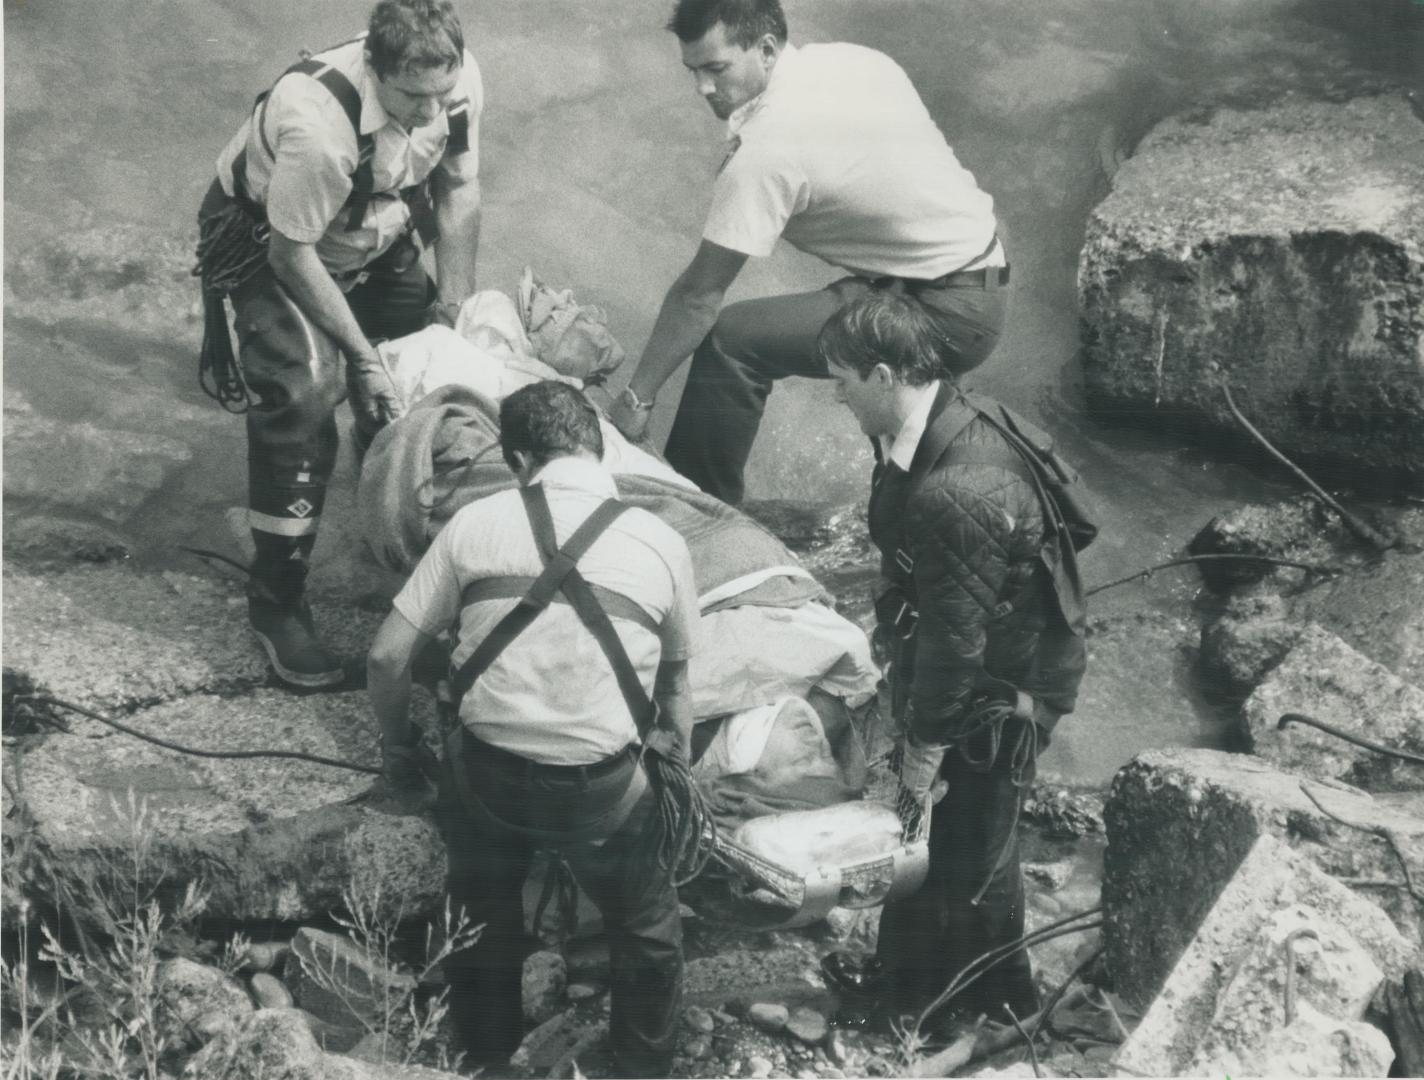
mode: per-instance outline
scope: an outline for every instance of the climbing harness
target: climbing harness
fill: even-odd
[[[244,145],[231,164],[233,196],[226,196],[215,180],[199,213],[199,238],[192,275],[201,279],[204,313],[204,335],[200,353],[199,382],[203,391],[230,412],[242,414],[251,406],[251,396],[230,340],[224,300],[266,266],[270,228],[264,208],[252,198],[247,178],[247,150]],[[374,167],[375,135],[361,130],[362,103],[359,91],[341,70],[307,53],[254,100],[250,120],[267,154],[275,158],[275,150],[267,136],[265,118],[271,92],[282,79],[295,74],[309,77],[320,83],[342,107],[356,137],[358,163],[351,176],[352,187],[343,209],[346,232],[360,230],[375,192]],[[428,247],[438,235],[432,195],[428,178],[395,193],[408,205],[412,229]],[[445,110],[448,130],[445,153],[461,154],[469,149],[469,103],[461,99]],[[363,34],[333,48],[363,40]]]

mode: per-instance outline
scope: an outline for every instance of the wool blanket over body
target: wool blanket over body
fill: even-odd
[[[369,548],[384,567],[401,572],[411,571],[441,528],[465,504],[516,485],[515,478],[504,461],[499,444],[498,403],[477,391],[457,384],[436,389],[376,436],[364,460],[358,491],[358,519]],[[654,476],[614,471],[620,499],[657,515],[681,534],[691,552],[699,597],[710,598],[702,612],[749,604],[794,607],[811,600],[829,600],[823,588],[801,568],[797,559],[774,535],[740,511],[701,491]],[[745,581],[749,586],[728,595],[728,586]]]

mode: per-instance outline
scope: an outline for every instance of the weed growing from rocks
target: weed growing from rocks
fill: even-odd
[[[38,924],[43,940],[37,954],[39,963],[54,973],[61,988],[45,1001],[36,1000],[36,970],[31,963],[31,901],[22,899],[18,958],[0,968],[8,1008],[19,1014],[19,1030],[8,1049],[5,1080],[68,1074],[125,1080],[159,1080],[184,1048],[193,1012],[179,1009],[160,989],[161,961],[192,940],[191,929],[206,906],[207,894],[201,885],[191,881],[179,896],[161,899],[168,870],[154,852],[154,831],[147,803],[130,790],[125,803],[111,797],[110,808],[126,842],[120,854],[104,857],[89,873],[59,875],[40,844],[27,844],[22,870],[26,879],[6,882],[16,896],[35,889],[58,916],[53,926],[43,917]],[[74,932],[72,945],[58,927],[66,914]]]
[[[346,931],[346,941],[332,947],[313,939],[304,947],[294,947],[293,953],[308,981],[340,1002],[345,1012],[367,1032],[381,1061],[408,1065],[431,1050],[441,1068],[452,1065],[445,1047],[437,1042],[438,1029],[448,1013],[447,987],[420,1002],[419,989],[445,960],[475,944],[483,927],[471,925],[463,910],[453,913],[447,900],[440,920],[427,923],[420,959],[412,965],[401,963],[398,937],[404,909],[386,904],[378,885],[349,885],[343,891],[344,914],[333,913],[333,920]]]

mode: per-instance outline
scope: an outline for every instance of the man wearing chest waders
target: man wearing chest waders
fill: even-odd
[[[247,414],[250,526],[256,549],[248,596],[250,623],[281,681],[299,687],[331,687],[345,678],[341,662],[316,636],[303,590],[338,444],[334,408],[350,394],[358,456],[381,426],[395,418],[401,405],[374,345],[439,321],[452,326],[460,303],[473,292],[480,217],[478,127],[483,101],[482,82],[450,0],[382,0],[372,12],[366,34],[289,67],[257,104],[218,158],[218,175],[201,205],[197,273],[202,277],[206,316],[201,368],[203,387],[229,410]],[[234,358],[222,300],[233,303],[238,348]],[[421,252],[433,245],[438,288],[422,267]]]

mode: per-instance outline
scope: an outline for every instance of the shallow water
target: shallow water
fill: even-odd
[[[1159,118],[1204,104],[1261,105],[1286,94],[1338,96],[1387,85],[1424,90],[1424,6],[1405,0],[1060,0],[792,0],[787,6],[794,41],[850,39],[888,51],[906,68],[960,156],[996,198],[1014,267],[1013,303],[1007,338],[973,384],[1044,420],[1102,498],[1103,537],[1084,558],[1090,584],[1169,557],[1215,512],[1289,490],[1282,480],[1170,435],[1106,430],[1082,415],[1076,364],[1075,264],[1088,212],[1107,190],[1114,165]],[[631,355],[638,355],[664,290],[694,250],[722,132],[679,68],[674,39],[660,28],[667,4],[616,0],[489,0],[458,5],[485,78],[488,105],[482,143],[486,204],[481,285],[510,288],[523,265],[605,307]],[[44,243],[47,229],[137,227],[186,245],[213,160],[251,99],[303,47],[346,37],[363,16],[355,4],[316,0],[296,9],[275,0],[129,0],[122,4],[31,2],[5,5],[7,286],[14,290],[12,253]],[[864,441],[824,384],[805,382],[775,392],[749,476],[749,496],[805,499],[836,505],[864,498],[870,461]],[[104,314],[91,323],[47,330],[6,324],[6,380],[44,414],[82,421],[105,411],[101,393],[58,377],[35,344],[73,346],[142,372],[154,395],[200,405],[191,360],[193,326],[176,327],[172,341],[127,337]],[[195,461],[123,524],[160,562],[176,541],[222,541],[221,510],[243,501],[243,437],[236,419],[195,436],[176,417],[164,433],[191,443]],[[1098,779],[1132,746],[1221,741],[1221,724],[1208,708],[1192,704],[1193,731],[1135,721],[1124,699],[1121,731],[1110,725],[1081,747],[1067,774]],[[748,266],[734,296],[814,288],[837,274],[786,249]],[[1097,610],[1115,617],[1140,609],[1183,612],[1195,582],[1166,575],[1146,585],[1105,594]],[[95,265],[75,269],[81,286],[98,289],[116,271]],[[665,432],[679,383],[663,393],[653,431]]]

